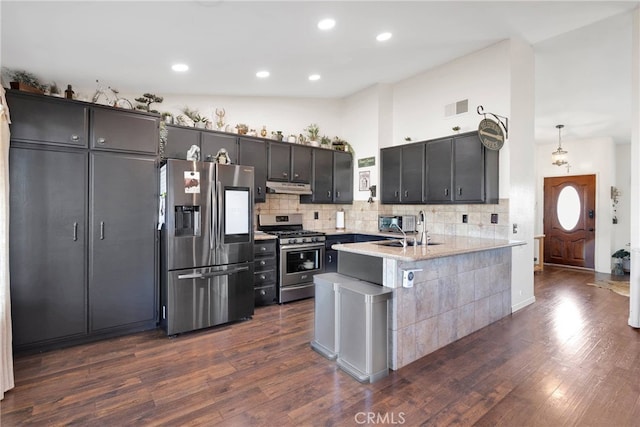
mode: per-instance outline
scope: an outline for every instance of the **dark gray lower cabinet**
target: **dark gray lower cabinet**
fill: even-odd
[[[156,167],[154,158],[120,154],[95,153],[91,154],[91,176],[89,236],[89,289],[90,331],[94,332],[106,329],[155,321],[155,223],[154,218],[157,196],[155,175]]]
[[[29,344],[85,335],[87,331],[86,312],[86,264],[87,238],[86,227],[87,205],[87,151],[72,152],[45,150],[34,147],[11,147],[10,152],[10,256],[13,345],[18,348]]]

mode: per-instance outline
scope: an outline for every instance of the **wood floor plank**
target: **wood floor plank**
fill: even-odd
[[[15,356],[15,386],[0,404],[2,426],[40,425],[125,426],[340,426],[361,425],[367,420],[378,425],[579,426],[601,425],[626,427],[637,426],[640,413],[640,331],[627,326],[628,299],[605,289],[585,285],[601,275],[590,272],[549,267],[535,276],[536,303],[434,352],[372,384],[359,383],[308,346],[313,336],[314,307],[312,299],[258,308],[252,320],[172,337],[156,330],[45,353]]]

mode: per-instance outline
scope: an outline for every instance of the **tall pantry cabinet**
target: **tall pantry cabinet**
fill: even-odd
[[[10,158],[10,260],[13,343],[16,350],[51,348],[156,327],[156,285],[157,159],[159,117],[154,115],[8,90],[7,97],[12,120]]]

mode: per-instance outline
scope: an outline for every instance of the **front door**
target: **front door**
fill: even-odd
[[[545,236],[544,253],[544,262],[549,263],[594,269],[595,235],[595,175],[544,178],[544,232]]]

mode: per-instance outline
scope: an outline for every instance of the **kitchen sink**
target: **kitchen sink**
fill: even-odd
[[[387,240],[385,241],[375,242],[375,244],[383,246],[394,247],[401,247],[403,246],[401,241],[397,240]],[[409,240],[408,239],[407,246],[417,246],[415,241]],[[428,246],[435,245],[439,245],[443,243],[435,242],[428,242]],[[419,247],[420,245],[421,244],[417,244]]]

